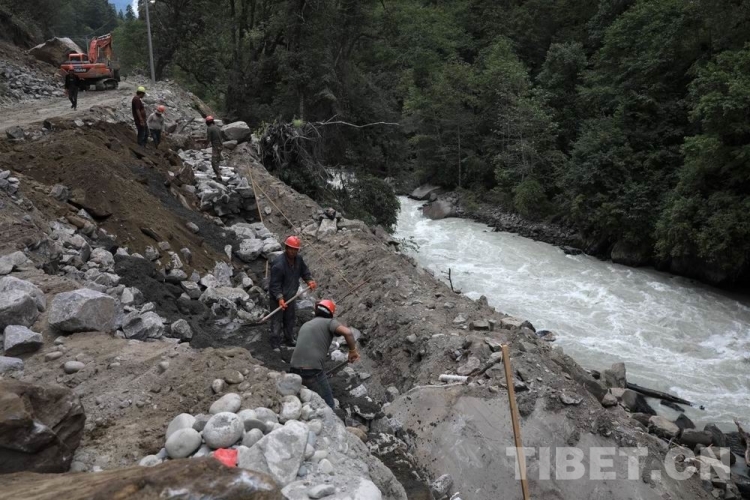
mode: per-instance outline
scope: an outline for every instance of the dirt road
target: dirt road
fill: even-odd
[[[117,90],[107,91],[94,91],[80,92],[77,111],[70,109],[70,103],[67,98],[52,98],[44,99],[34,102],[23,102],[8,107],[0,108],[0,133],[14,126],[24,127],[36,123],[40,123],[48,118],[79,117],[85,117],[88,110],[95,106],[105,106],[114,105],[130,95],[134,89],[134,83],[122,82]]]

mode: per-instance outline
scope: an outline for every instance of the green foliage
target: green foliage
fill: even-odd
[[[541,184],[533,178],[528,178],[516,186],[514,190],[514,204],[517,211],[522,215],[528,218],[535,218],[544,211],[545,199],[545,193]]]
[[[391,186],[383,180],[372,176],[366,176],[357,179],[346,185],[340,199],[341,208],[348,217],[362,220],[369,225],[382,225],[387,231],[391,232],[395,229],[400,209],[400,204]]]

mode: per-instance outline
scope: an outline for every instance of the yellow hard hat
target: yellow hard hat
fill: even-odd
[[[144,93],[146,92],[146,88],[143,86],[139,86],[137,89],[137,93]]]

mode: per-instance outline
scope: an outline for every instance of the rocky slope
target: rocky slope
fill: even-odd
[[[4,333],[0,377],[41,387],[59,386],[74,407],[80,400],[86,419],[71,411],[54,420],[28,403],[19,390],[0,385],[0,398],[8,402],[0,413],[0,458],[23,453],[33,470],[107,471],[107,481],[130,489],[132,484],[154,485],[141,496],[183,487],[199,495],[203,486],[190,472],[214,470],[200,456],[213,453],[228,464],[254,471],[269,491],[242,492],[262,498],[407,498],[440,498],[521,498],[512,459],[505,451],[512,443],[500,344],[509,344],[526,446],[581,447],[588,458],[592,447],[643,446],[651,455],[639,463],[636,481],[619,474],[615,479],[568,481],[530,477],[534,498],[712,498],[697,478],[676,482],[666,473],[663,457],[670,445],[662,437],[675,437],[671,422],[647,419],[648,429],[638,422],[624,395],[608,389],[533,331],[533,326],[454,293],[402,254],[387,234],[357,221],[327,217],[321,207],[269,175],[257,161],[253,144],[243,142],[222,167],[222,184],[215,181],[207,151],[187,149],[201,129],[195,99],[177,92],[155,96],[153,104],[168,100],[177,119],[167,145],[182,152],[143,150],[134,145],[124,100],[81,117],[49,121],[50,126],[33,125],[34,133],[0,143],[0,227],[7,236],[1,243],[0,321]],[[279,241],[293,233],[303,234],[304,254],[321,289],[300,303],[300,318],[309,315],[312,298],[336,299],[341,319],[359,330],[363,361],[340,371],[332,380],[339,406],[335,414],[283,372],[292,352],[268,349],[268,326],[254,323],[265,311],[266,262],[280,250]],[[63,478],[13,475],[0,498],[36,484],[39,499],[58,485],[73,498],[86,498]],[[250,139],[248,128],[236,124],[226,130],[228,148]],[[245,476],[223,473],[212,494],[217,497]],[[709,489],[729,499],[737,490],[717,480]],[[139,463],[165,470],[162,478],[126,467]],[[470,376],[463,385],[442,384],[440,375]],[[544,463],[530,458],[530,471],[540,471]],[[88,474],[85,481],[92,489],[104,487]],[[377,456],[399,473],[398,481]],[[331,364],[345,354],[335,349]]]

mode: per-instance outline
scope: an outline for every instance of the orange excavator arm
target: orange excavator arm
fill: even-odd
[[[106,63],[110,61],[114,58],[114,54],[112,44],[112,34],[108,34],[92,39],[89,46],[89,61],[93,63]]]

